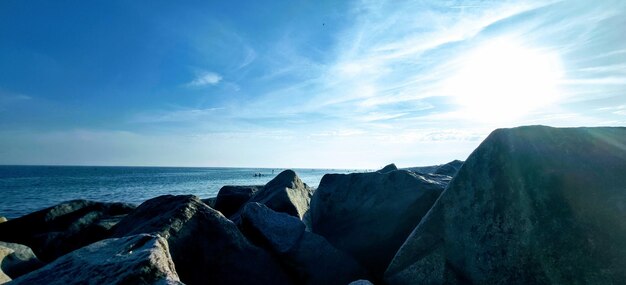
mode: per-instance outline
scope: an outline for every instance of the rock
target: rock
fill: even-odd
[[[200,284],[289,284],[290,280],[283,270],[267,252],[249,243],[234,224],[217,211],[202,203],[199,198],[191,195],[183,196],[164,195],[147,201],[142,204],[134,211],[116,225],[114,229],[114,237],[120,237],[142,233],[152,233],[161,235],[168,241],[172,257],[182,282],[189,285]]]
[[[141,234],[123,238],[105,239],[70,253],[59,258],[53,262],[40,269],[13,280],[12,285],[27,284],[41,284],[56,285],[81,284],[182,284],[179,279],[169,253],[167,241],[160,236]]]
[[[313,190],[300,180],[300,179],[293,170],[285,170],[279,174],[251,197],[248,202],[257,202],[265,205],[274,211],[286,213],[302,220],[305,214],[308,210],[313,192]],[[240,222],[241,209],[230,218],[238,225]]]
[[[214,209],[220,211],[224,216],[229,217],[236,213],[256,192],[263,188],[263,184],[259,186],[223,186],[219,191],[217,196],[215,205]]]
[[[382,174],[393,171],[398,170],[398,169],[395,164],[392,163],[377,171],[379,173],[384,173]]]
[[[8,221],[8,219],[6,217],[0,216],[0,223],[3,223]]]
[[[364,280],[360,279],[362,280],[357,280],[350,283],[347,285],[374,285],[373,283],[368,280]]]
[[[0,262],[1,266],[0,267],[2,271],[12,278],[16,278],[20,276],[40,268],[44,265],[36,256],[30,248],[24,245],[13,243],[0,242],[0,247],[5,248],[12,250],[12,253],[4,257],[4,259]]]
[[[215,197],[210,197],[212,198],[202,199],[201,201],[211,208],[215,209],[215,206],[217,198]]]
[[[435,170],[434,174],[437,174],[450,176],[454,177],[463,164],[463,161],[457,160],[455,160],[440,166]]]
[[[109,230],[114,220],[134,209],[133,205],[118,203],[105,203],[82,200],[73,200],[14,219],[0,224],[0,240],[8,242],[23,244],[29,246],[43,262],[49,262],[62,255],[86,245],[110,236]]]
[[[436,174],[440,175],[451,176],[451,177],[455,176],[458,171],[463,164],[463,161],[458,160],[454,160],[445,164],[429,166],[413,167],[405,169],[422,175],[429,174]]]
[[[0,263],[3,262],[6,257],[10,255],[14,252],[13,250],[5,247],[0,246]],[[0,267],[0,284],[3,284],[12,280]]]
[[[312,231],[324,237],[337,248],[350,254],[370,271],[377,278],[381,278],[382,274],[400,246],[430,208],[443,190],[444,185],[405,170],[399,170],[386,173],[375,172],[371,173],[328,174],[323,177],[317,190],[311,202],[310,214]]]
[[[428,284],[626,284],[626,175],[626,128],[568,128],[562,129],[539,126],[495,130],[469,157],[426,218],[421,222],[398,252],[384,275],[387,284],[414,284],[416,279]]]
[[[278,256],[283,263],[297,278],[297,284],[346,284],[351,281],[359,278],[366,277],[365,271],[353,258],[337,249],[322,237],[313,233],[305,231],[305,227],[301,220],[288,214],[276,212],[262,204],[254,202],[247,203],[242,212],[242,227],[244,231],[251,239]]]

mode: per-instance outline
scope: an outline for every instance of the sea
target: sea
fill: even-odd
[[[0,166],[0,216],[11,219],[73,199],[83,199],[107,202],[123,202],[137,204],[154,197],[167,194],[179,195],[192,194],[204,199],[216,196],[220,188],[225,185],[264,185],[285,169],[273,168],[230,168],[208,167],[119,167],[97,166]],[[304,183],[312,187],[317,187],[324,174],[331,173],[343,173],[360,172],[360,170],[332,169],[293,169]]]

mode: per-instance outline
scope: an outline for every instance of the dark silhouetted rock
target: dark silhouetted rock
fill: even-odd
[[[140,233],[153,233],[161,235],[168,241],[172,257],[182,282],[189,285],[198,284],[289,284],[288,277],[274,259],[265,251],[249,243],[234,224],[217,211],[207,206],[196,197],[191,195],[183,196],[166,195],[148,200],[116,225],[114,236],[118,237],[132,235]]]
[[[278,256],[281,261],[298,279],[298,284],[345,284],[356,279],[366,277],[365,271],[353,258],[334,247],[321,236],[305,231],[305,227],[301,220],[288,214],[276,212],[262,204],[254,202],[247,203],[242,212],[242,228],[249,237]]]
[[[30,272],[40,268],[44,265],[36,256],[30,248],[24,245],[13,243],[0,242],[0,248],[7,248],[13,252],[4,257],[0,262],[0,266],[1,270],[13,279]]]
[[[285,170],[279,174],[251,197],[248,202],[257,202],[265,205],[274,211],[286,213],[302,220],[309,207],[311,198],[313,194],[313,190],[300,180],[300,179],[293,170]],[[240,217],[241,213],[241,209],[230,218],[238,225],[241,221]]]
[[[377,172],[382,173],[387,173],[393,171],[398,170],[398,169],[395,164],[392,163],[377,171]]]
[[[405,169],[416,173],[421,175],[430,174],[435,174],[440,175],[451,176],[451,177],[455,176],[458,171],[463,164],[463,161],[458,160],[454,160],[445,164],[428,166],[415,167],[407,168]]]
[[[122,216],[133,210],[135,206],[122,203],[105,203],[82,200],[73,200],[8,221],[0,224],[0,240],[8,242],[23,244],[29,246],[43,262],[49,262],[62,255],[86,245],[110,236],[110,228]]]
[[[214,208],[220,212],[227,217],[229,217],[236,213],[256,192],[263,188],[263,184],[259,186],[224,186],[220,189],[216,198],[216,203]]]
[[[373,283],[368,280],[357,280],[355,281],[354,281],[348,284],[349,285],[374,285]]]
[[[216,197],[212,197],[210,198],[202,199],[201,201],[211,208],[215,209],[215,206],[217,198]]]
[[[362,264],[377,278],[381,278],[382,274],[400,246],[413,229],[427,212],[441,193],[445,185],[436,181],[427,179],[414,173],[404,170],[398,170],[383,174],[378,172],[368,173],[336,174],[328,174],[324,176],[311,202],[310,215],[312,231],[324,237],[337,248],[350,254]]]
[[[13,280],[12,285],[29,284],[64,285],[73,284],[172,284],[181,284],[168,251],[168,245],[166,240],[158,236],[142,234],[123,238],[109,239],[100,241],[65,255],[40,269]]]
[[[626,128],[569,128],[561,129],[537,126],[495,130],[469,157],[431,211],[410,236],[394,258],[385,275],[387,284],[414,284],[417,279],[426,284],[626,284],[626,174]]]
[[[455,160],[440,166],[435,170],[434,174],[437,174],[450,176],[454,177],[463,164],[463,161],[457,160]]]

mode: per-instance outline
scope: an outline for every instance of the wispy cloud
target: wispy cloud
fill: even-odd
[[[215,108],[193,109],[186,109],[170,111],[158,111],[148,112],[136,115],[131,119],[131,122],[138,123],[153,123],[176,122],[186,122],[190,123],[199,122],[213,116],[216,116],[216,112],[225,109],[220,107]]]
[[[223,78],[220,74],[213,72],[202,72],[195,78],[191,81],[186,84],[186,86],[191,87],[202,87],[212,85],[216,85],[220,82],[221,82]]]

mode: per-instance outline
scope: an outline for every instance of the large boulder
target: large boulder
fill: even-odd
[[[414,284],[416,280],[425,284],[626,284],[626,174],[626,128],[567,128],[561,129],[539,126],[496,130],[472,153],[431,211],[406,241],[386,271],[385,279],[388,284]]]
[[[263,185],[258,185],[256,186],[223,186],[219,191],[216,198],[215,205],[214,209],[220,211],[224,216],[229,217],[236,213],[256,192],[263,188]]]
[[[117,224],[114,230],[114,237],[120,237],[144,233],[152,233],[161,235],[168,241],[172,257],[182,282],[189,285],[200,284],[289,284],[290,280],[274,259],[265,251],[253,245],[245,238],[234,224],[217,211],[202,203],[198,197],[190,195],[184,196],[163,195],[149,200],[140,205],[137,209]]]
[[[170,285],[182,284],[179,279],[169,253],[167,241],[159,236],[141,234],[122,238],[106,239],[72,252],[59,258],[53,262],[40,269],[13,280],[12,285],[28,284],[68,285],[73,284],[166,284]]]
[[[398,249],[412,230],[420,221],[430,208],[443,190],[445,184],[435,181],[405,170],[398,170],[385,173],[376,172],[368,173],[336,174],[328,174],[323,177],[313,197],[309,214],[311,221],[311,228],[313,232],[324,237],[337,248],[350,254],[373,274],[375,278],[381,278],[384,271]]]
[[[292,170],[285,170],[279,174],[251,197],[247,202],[257,202],[265,205],[274,211],[286,213],[302,220],[309,208],[311,198],[313,194],[313,190],[300,180],[296,173]],[[238,225],[241,221],[241,216],[242,209],[241,209],[230,218]]]
[[[0,241],[23,244],[29,246],[43,262],[49,262],[62,255],[96,241],[110,237],[110,228],[126,214],[134,209],[133,205],[121,203],[105,203],[82,200],[73,200],[26,215],[0,224]]]
[[[8,249],[12,252],[0,260],[0,269],[5,273],[12,278],[15,278],[40,268],[44,265],[36,256],[30,248],[24,245],[13,243],[0,242],[0,248]]]
[[[243,210],[242,217],[242,227],[244,232],[254,241],[278,256],[280,261],[296,276],[298,284],[333,284],[344,285],[355,279],[366,277],[365,270],[350,256],[334,247],[322,237],[313,233],[305,231],[305,227],[302,221],[297,218],[284,213],[275,212],[261,203],[247,203]]]

